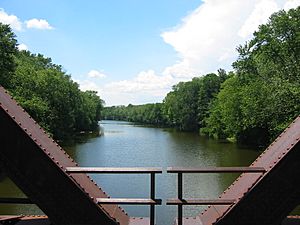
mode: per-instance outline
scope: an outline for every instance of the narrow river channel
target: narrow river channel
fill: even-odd
[[[111,121],[101,121],[101,127],[104,131],[104,135],[86,139],[80,143],[64,146],[67,152],[82,166],[115,167],[163,167],[164,173],[156,175],[156,196],[163,199],[163,206],[156,206],[156,211],[157,225],[163,225],[172,224],[176,214],[176,206],[165,206],[165,199],[176,197],[177,184],[176,175],[170,174],[166,174],[165,169],[170,166],[193,167],[218,166],[249,166],[259,153],[253,149],[241,148],[234,144],[230,143],[224,143],[208,139],[192,133],[177,132],[173,130],[168,129],[139,126],[127,122]],[[150,175],[113,175],[91,175],[94,179],[111,197],[130,198],[147,198],[149,195],[149,189]],[[203,175],[187,174],[184,177],[184,197],[205,198],[217,198],[219,194],[225,190],[237,176],[233,174],[207,174]],[[40,214],[42,213],[36,206],[6,205],[0,205],[0,214]],[[4,196],[19,197],[23,195],[10,180],[6,178],[0,180],[0,196]],[[139,217],[144,217],[149,215],[149,206],[124,206],[125,210],[132,216]],[[198,206],[186,206],[184,209],[184,216],[196,216],[204,207]]]

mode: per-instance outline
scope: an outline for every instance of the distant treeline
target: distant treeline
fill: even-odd
[[[31,116],[50,133],[57,139],[65,139],[80,131],[89,131],[98,129],[98,124],[103,106],[103,102],[95,91],[90,91],[83,92],[79,90],[78,84],[71,79],[70,76],[63,71],[62,67],[53,63],[50,58],[46,58],[40,54],[32,54],[28,51],[19,51],[17,48],[17,41],[14,34],[8,25],[4,25],[0,23],[0,85],[7,89],[10,93]]]
[[[103,117],[108,119],[123,120],[149,124],[171,126],[181,130],[198,132],[213,137],[221,139],[230,138],[246,144],[261,146],[266,145],[287,127],[289,123],[299,115],[300,109],[300,7],[287,11],[283,10],[273,14],[267,24],[259,26],[258,31],[253,34],[253,38],[243,45],[236,47],[240,57],[233,64],[234,72],[227,73],[221,69],[216,74],[212,73],[201,77],[195,77],[192,81],[180,83],[174,86],[172,91],[168,93],[162,103],[133,106],[134,105],[106,107],[103,112]]]

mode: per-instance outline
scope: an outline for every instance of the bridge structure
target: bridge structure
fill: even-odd
[[[6,198],[0,195],[0,204],[18,203],[35,204],[47,215],[38,217],[30,216],[0,216],[0,224],[75,225],[92,224],[119,225],[155,225],[155,205],[160,205],[162,201],[155,196],[155,175],[162,173],[162,168],[103,168],[81,167],[30,117],[7,92],[4,88],[0,87],[0,140],[1,144],[0,153],[0,166],[15,184],[25,193],[28,198]],[[167,205],[174,205],[178,207],[178,216],[174,224],[183,225],[257,225],[288,225],[286,217],[300,202],[300,116],[248,167],[204,168],[187,168],[169,167],[166,172],[178,174],[178,193],[177,198],[167,200]],[[87,175],[91,173],[141,173],[150,175],[150,191],[149,198],[139,199],[120,199],[112,198]],[[183,195],[183,177],[184,173],[242,173],[217,199],[196,198],[186,199]],[[139,218],[131,217],[118,205],[123,204],[149,205],[150,209],[149,218]],[[208,205],[206,209],[195,217],[187,218],[183,216],[183,205]],[[298,220],[292,217],[290,221]]]

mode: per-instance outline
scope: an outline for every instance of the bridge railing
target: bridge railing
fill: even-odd
[[[135,205],[150,205],[150,225],[155,225],[155,205],[161,205],[162,201],[161,199],[156,199],[155,194],[155,175],[163,173],[161,168],[136,168],[138,167],[130,168],[120,168],[112,167],[114,168],[102,167],[67,167],[66,170],[67,173],[83,173],[106,174],[150,174],[150,194],[149,198],[97,198],[96,200],[98,204],[112,204]]]
[[[189,198],[190,199],[183,198],[183,173],[194,173],[198,174],[203,173],[264,173],[266,172],[265,168],[261,167],[216,167],[196,168],[174,167],[167,167],[167,173],[173,173],[177,174],[177,198],[168,199],[166,203],[168,205],[177,205],[178,209],[178,225],[183,225],[183,205],[231,205],[235,203],[236,199],[211,199]]]

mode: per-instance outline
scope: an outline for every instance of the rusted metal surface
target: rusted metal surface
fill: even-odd
[[[128,225],[130,219],[123,209],[116,205],[98,205],[95,198],[108,198],[109,196],[92,180],[85,174],[69,174],[64,171],[68,167],[76,167],[77,165],[57,143],[12,99],[1,86],[0,88],[0,122],[1,126],[0,135],[1,146],[0,153],[0,160],[7,174],[27,196],[45,212],[54,224],[117,224]]]
[[[196,168],[178,167],[168,167],[167,170],[168,173],[246,173],[262,173],[266,172],[266,169],[262,167],[206,167]]]
[[[0,224],[7,225],[51,225],[51,223],[47,216],[24,216],[20,215],[22,216],[0,216]]]
[[[186,198],[182,199],[168,199],[167,201],[167,205],[231,205],[235,203],[235,200],[225,199],[207,199],[189,198]]]
[[[140,174],[160,173],[162,173],[162,168],[148,168],[130,167],[131,168],[123,167],[67,167],[66,170],[66,172],[71,173],[92,173],[115,174]]]
[[[70,174],[75,173],[84,173],[117,174],[150,174],[150,199],[141,199],[107,198],[96,198],[98,204],[115,204],[138,205],[150,205],[150,225],[155,225],[155,205],[161,205],[162,202],[161,199],[156,199],[155,194],[155,174],[162,174],[162,168],[142,168],[136,167],[132,168],[132,167],[128,168],[122,167],[117,168],[101,167],[67,167],[65,171]]]
[[[0,222],[7,221],[19,220],[19,219],[23,217],[24,216],[0,216]]]
[[[237,202],[230,206],[210,206],[199,215],[203,225],[210,225],[214,224],[219,225],[262,225],[279,225],[288,214],[292,210],[300,203],[300,145],[299,141],[300,137],[300,117],[297,117],[292,123],[251,165],[250,168],[257,167],[261,167],[266,169],[266,173],[244,173],[226,190],[221,194],[220,199],[235,199]]]
[[[123,198],[98,198],[96,199],[98,204],[109,204],[113,203],[116,204],[133,205],[160,205],[162,201],[160,200],[162,199],[154,199],[156,200],[151,199],[133,198],[129,199]]]

